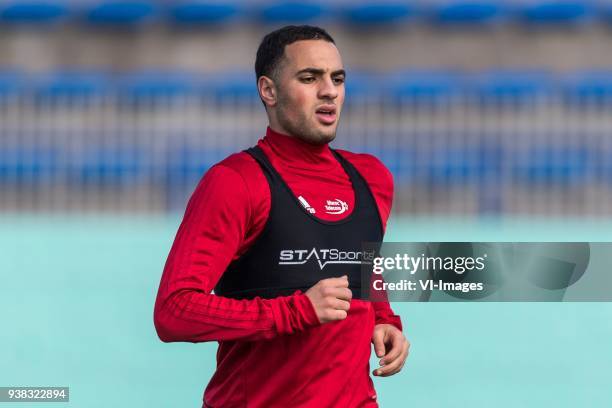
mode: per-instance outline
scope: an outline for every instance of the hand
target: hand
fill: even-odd
[[[308,296],[315,309],[317,316],[322,324],[334,321],[346,319],[350,305],[350,301],[352,297],[352,293],[348,286],[348,277],[345,275],[339,278],[333,278],[323,279],[306,291],[305,295]]]
[[[377,357],[381,358],[379,363],[381,367],[373,371],[372,375],[384,377],[393,375],[399,372],[402,368],[409,353],[410,344],[401,331],[393,325],[387,324],[377,324],[374,329],[372,340]]]

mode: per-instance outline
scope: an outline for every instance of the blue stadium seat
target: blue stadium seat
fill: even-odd
[[[363,71],[356,71],[348,69],[345,84],[345,106],[352,106],[363,102],[367,103],[382,95],[380,84],[382,83],[381,75],[374,73]]]
[[[54,23],[66,19],[70,13],[67,0],[11,0],[9,1],[4,1],[0,3],[0,21],[17,24],[30,23],[34,23],[38,24],[45,23]]]
[[[338,12],[343,18],[351,24],[364,27],[380,26],[405,22],[417,13],[417,8],[413,1],[396,1],[390,0],[376,1],[360,0],[341,5]]]
[[[56,148],[41,145],[31,146],[22,145],[20,146],[6,146],[0,149],[0,182],[6,184],[20,184],[22,185],[44,183],[49,181],[56,174],[59,154]]]
[[[166,162],[167,166],[163,180],[166,189],[168,193],[166,195],[167,199],[166,206],[168,210],[184,209],[186,199],[196,186],[198,182],[208,170],[213,165],[234,152],[231,148],[226,149],[210,148],[193,144],[184,140],[181,134],[174,137],[177,141],[166,153]]]
[[[208,148],[204,146],[200,146],[184,141],[178,142],[168,150],[166,159],[167,167],[164,179],[168,194],[166,194],[167,200],[166,205],[168,209],[173,210],[184,208],[185,200],[209,168],[235,151],[232,147],[224,148]],[[180,140],[182,135],[177,135],[175,139]]]
[[[381,161],[389,170],[392,174],[396,184],[404,183],[403,184],[411,183],[417,175],[415,171],[415,163],[416,153],[412,146],[408,145],[397,145],[393,146],[378,144],[371,137],[370,141],[374,141],[374,143],[360,146],[352,146],[351,150],[355,152],[366,152],[373,155]],[[376,137],[385,137],[393,135],[386,135],[377,134]],[[400,138],[403,135],[395,135]]]
[[[57,169],[58,155],[57,149],[48,146],[40,145],[28,145],[24,144],[14,145],[7,145],[3,143],[0,149],[0,183],[16,184],[27,184],[44,182],[49,180],[55,173]],[[6,103],[10,101],[12,97],[17,97],[30,90],[26,85],[28,82],[27,77],[23,75],[17,70],[0,70],[0,104]],[[0,135],[6,137],[9,135]]]
[[[249,104],[259,99],[258,91],[254,73],[242,71],[225,72],[222,76],[211,76],[205,80],[202,88],[203,94],[207,97],[212,97],[217,103],[245,104]]]
[[[550,73],[543,70],[498,70],[485,72],[472,77],[469,83],[469,92],[482,102],[487,106],[491,106],[511,104],[531,104],[543,97],[548,96],[556,90]]]
[[[39,101],[54,100],[60,99],[65,100],[78,100],[80,104],[91,99],[103,97],[112,90],[112,84],[109,78],[105,73],[101,72],[74,70],[66,70],[45,75],[36,82],[36,93]]]
[[[159,9],[154,1],[150,0],[98,0],[85,4],[85,18],[90,24],[104,26],[135,26],[152,20],[158,16]]]
[[[456,72],[436,70],[428,71],[418,71],[404,71],[388,77],[386,85],[386,91],[391,93],[392,99],[395,103],[412,104],[432,103],[436,104],[450,101],[455,97],[459,95],[462,89],[462,82],[461,75]]]
[[[152,70],[145,70],[147,71],[135,72],[126,74],[119,79],[122,101],[132,103],[145,102],[157,99],[161,99],[170,101],[198,94],[199,78],[196,74],[190,72],[176,71]]]
[[[391,140],[394,138],[400,140],[406,136],[402,134],[390,134],[390,132],[383,132],[382,128],[381,131],[370,135],[365,135],[361,139],[365,141],[363,144],[352,144],[350,150],[354,152],[371,154],[381,161],[389,170],[392,173],[395,183],[411,183],[417,174],[415,170],[416,162],[416,152],[413,146],[408,144],[379,143],[379,139]],[[341,140],[343,136],[339,136],[337,140]],[[344,148],[340,147],[341,151]]]
[[[175,23],[186,25],[204,25],[225,23],[234,19],[241,14],[241,3],[237,1],[217,1],[195,0],[179,0],[181,1],[172,2],[170,6],[170,14]]]
[[[258,13],[263,22],[269,24],[294,23],[308,23],[319,19],[324,16],[327,10],[323,1],[304,1],[290,0],[288,1],[274,1],[261,4],[261,8]]]
[[[594,161],[593,165],[595,173],[595,177],[596,181],[608,186],[612,186],[612,150],[608,147],[600,147],[593,153],[593,157]],[[609,138],[609,134],[604,134],[603,137],[605,138]]]
[[[575,107],[582,107],[591,109],[595,106],[603,108],[609,107],[612,102],[612,71],[603,71],[585,71],[572,74],[563,78],[564,95],[567,101]]]
[[[519,15],[526,23],[540,25],[576,24],[591,21],[595,15],[595,10],[593,2],[588,0],[529,0],[518,5],[518,11]]]
[[[129,186],[141,181],[146,174],[146,154],[142,149],[136,146],[122,146],[115,145],[111,146],[88,146],[75,157],[72,159],[71,177],[71,181],[79,184],[92,185],[100,185]]]
[[[214,164],[224,158],[225,156],[214,150],[192,145],[187,143],[184,143],[172,148],[168,152],[167,162],[168,166],[168,175],[172,180],[184,183],[192,183],[202,177],[207,170]]]
[[[440,148],[431,151],[431,157],[427,157],[421,165],[420,176],[422,180],[432,185],[437,186],[468,184],[472,184],[477,185],[493,179],[498,180],[501,174],[500,165],[502,152],[500,147],[484,143],[479,145],[465,146],[452,146]]]
[[[449,25],[478,25],[489,24],[501,21],[505,15],[506,10],[504,3],[496,0],[442,0],[431,4],[433,21],[440,24]]]
[[[520,161],[520,156],[516,156],[517,159],[513,165],[513,170],[514,174],[518,180],[527,183],[537,185],[543,184],[548,185],[576,185],[582,183],[589,174],[590,165],[593,161],[592,153],[585,147],[555,146],[542,146],[531,149],[527,152],[527,156],[524,161]]]
[[[0,103],[7,100],[9,98],[17,95],[25,89],[26,79],[20,72],[16,70],[4,69],[0,69]]]

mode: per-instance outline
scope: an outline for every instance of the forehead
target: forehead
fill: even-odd
[[[325,70],[337,70],[342,69],[342,60],[339,52],[336,46],[332,43],[322,40],[301,40],[285,46],[285,62],[287,67],[294,71],[298,71],[305,68],[317,68]]]

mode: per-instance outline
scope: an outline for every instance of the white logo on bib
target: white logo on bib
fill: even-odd
[[[345,202],[339,199],[335,199],[333,200],[328,200],[326,201],[325,210],[326,213],[336,215],[342,214],[348,210],[348,204]]]

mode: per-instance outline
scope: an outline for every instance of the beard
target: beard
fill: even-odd
[[[328,129],[318,129],[314,126],[308,124],[308,119],[302,110],[292,108],[291,102],[283,95],[279,95],[279,100],[277,112],[277,119],[282,128],[287,131],[290,135],[295,137],[307,143],[314,145],[323,145],[329,143],[335,139],[336,135],[337,125]]]

